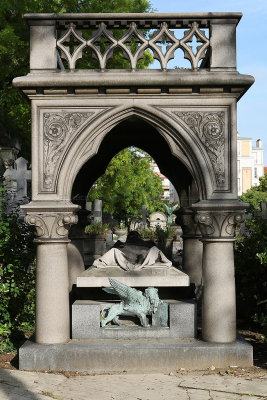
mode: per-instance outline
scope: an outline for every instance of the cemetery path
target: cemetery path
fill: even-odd
[[[236,371],[232,368],[227,371],[220,371],[216,370],[188,372],[183,369],[166,374],[109,374],[105,375],[57,374],[0,369],[0,400],[47,400],[51,399],[66,400],[163,400],[247,400],[267,400],[267,371],[260,369],[259,373],[255,369]]]

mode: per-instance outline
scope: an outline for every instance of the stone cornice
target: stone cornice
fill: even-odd
[[[139,95],[158,95],[162,93],[170,95],[190,95],[201,94],[205,96],[210,95],[220,96],[229,95],[240,99],[254,82],[254,78],[249,75],[240,74],[237,72],[222,72],[218,73],[205,70],[193,72],[190,70],[169,70],[165,71],[151,70],[140,70],[133,73],[126,70],[120,70],[105,72],[92,71],[94,72],[80,70],[73,72],[56,72],[30,73],[25,76],[15,78],[13,81],[14,86],[22,89],[26,95],[32,95],[39,94],[52,95],[77,94],[82,95],[103,93],[111,95],[122,94],[127,95],[135,93]]]
[[[237,72],[220,72],[220,73],[204,70],[192,72],[192,70],[171,70],[163,71],[146,69],[148,70],[138,70],[133,73],[127,70],[111,70],[107,72],[91,71],[78,70],[74,72],[59,72],[30,73],[25,76],[15,78],[12,84],[16,87],[56,87],[69,86],[74,87],[79,86],[83,87],[116,86],[137,86],[135,87],[143,86],[147,87],[152,86],[157,86],[161,85],[178,87],[193,86],[204,86],[211,87],[215,86],[242,87],[249,88],[254,82],[253,76],[241,74]]]
[[[200,12],[196,13],[34,13],[24,14],[24,17],[30,25],[34,24],[34,21],[58,21],[62,22],[66,21],[69,22],[70,20],[90,22],[92,24],[97,23],[100,21],[108,22],[111,26],[119,22],[125,22],[126,25],[132,21],[141,23],[143,20],[147,24],[152,21],[155,27],[162,22],[169,22],[171,28],[176,27],[178,23],[181,26],[187,26],[190,21],[195,20],[201,23],[201,26],[206,26],[209,20],[221,21],[230,23],[234,23],[238,24],[243,14],[240,12]]]

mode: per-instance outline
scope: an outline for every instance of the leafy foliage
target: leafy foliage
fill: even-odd
[[[154,174],[150,167],[150,157],[139,151],[134,151],[128,147],[116,155],[111,161],[104,175],[100,177],[89,193],[89,200],[92,201],[96,198],[102,199],[103,203],[103,210],[111,214],[116,219],[120,221],[123,220],[128,226],[131,219],[139,215],[139,211],[144,203],[151,212],[158,210],[163,210],[163,203],[160,199],[162,192],[161,179]]]
[[[266,331],[267,327],[267,224],[262,218],[253,216],[252,219],[246,221],[246,227],[247,231],[244,236],[239,236],[236,245],[235,257],[236,271],[238,309],[243,318],[254,321]],[[260,185],[250,189],[239,198],[244,201],[250,204],[248,212],[253,213],[260,208],[260,202],[267,201],[267,174],[260,179]]]
[[[260,210],[260,203],[263,202],[267,202],[267,175],[266,173],[263,177],[259,178],[260,183],[259,186],[254,186],[249,189],[238,198],[245,203],[249,203],[250,206],[246,213],[251,213],[255,211],[256,210]]]
[[[30,48],[29,39],[29,28],[26,22],[23,18],[23,13],[58,13],[67,12],[71,13],[114,12],[145,12],[151,10],[150,3],[146,0],[52,0],[48,1],[44,0],[1,0],[0,5],[0,114],[4,124],[11,136],[15,136],[23,145],[22,154],[26,159],[30,159],[30,106],[25,99],[17,89],[12,87],[12,81],[14,77],[26,75],[29,71],[29,52]],[[115,55],[114,59],[110,68],[121,68],[125,63],[121,55]],[[139,63],[139,68],[144,68],[148,66],[152,59],[150,54],[146,53],[144,57]],[[87,60],[80,67],[87,67],[93,61]]]
[[[92,222],[91,224],[86,226],[84,231],[85,233],[86,234],[92,236],[98,235],[102,235],[107,233],[109,229],[109,225],[107,224],[102,224],[102,222],[99,222],[95,221],[97,222]]]
[[[23,336],[23,332],[28,331],[33,329],[34,322],[35,302],[35,279],[34,256],[33,233],[31,228],[18,218],[18,214],[14,213],[9,215],[5,214],[5,201],[3,197],[3,190],[1,187],[0,212],[0,352],[13,350],[17,343]]]

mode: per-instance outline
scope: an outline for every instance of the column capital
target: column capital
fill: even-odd
[[[68,241],[68,233],[71,225],[78,222],[78,217],[71,212],[28,212],[25,218],[25,222],[31,225],[35,226],[36,230],[37,239],[36,240],[37,242],[60,241]]]
[[[209,238],[210,239],[234,239],[235,235],[235,229],[237,224],[243,222],[245,219],[244,211],[232,211],[234,212],[226,211],[210,211],[197,211],[195,215],[195,222],[198,224],[204,240]]]
[[[201,237],[201,232],[199,228],[198,224],[195,220],[195,211],[189,208],[181,208],[174,212],[175,216],[176,214],[176,218],[175,220],[176,224],[181,226],[183,233],[183,238],[190,238],[190,237],[194,238]]]

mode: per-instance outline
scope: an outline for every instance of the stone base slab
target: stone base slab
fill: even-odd
[[[157,263],[151,267],[146,267],[137,271],[125,271],[117,266],[111,266],[104,268],[91,267],[84,271],[81,275],[77,277],[77,287],[110,287],[109,277],[119,280],[120,282],[132,287],[147,287],[151,286],[160,287],[170,287],[189,286],[190,283],[188,275],[174,267],[167,268],[164,264]]]
[[[29,341],[25,342],[19,351],[19,366],[20,370],[53,371],[86,371],[90,373],[127,372],[169,372],[183,368],[195,370],[200,369],[205,369],[213,365],[217,368],[226,368],[232,365],[243,367],[253,366],[253,347],[242,340],[229,344],[213,344],[194,339],[177,339],[163,338],[161,339],[134,339],[130,340],[124,339],[100,339],[72,340],[66,344],[57,344],[51,345],[39,344]]]
[[[161,338],[165,337],[186,338],[192,338],[196,337],[196,323],[197,319],[196,310],[196,302],[192,300],[185,301],[167,300],[163,301],[169,304],[169,327],[157,327],[151,326],[147,328],[138,325],[130,326],[123,325],[119,326],[109,325],[103,328],[100,327],[100,312],[103,307],[115,303],[86,300],[76,300],[72,306],[72,339],[102,338],[110,338],[117,339],[122,338],[126,339],[149,338]],[[122,325],[125,322],[121,320]]]

